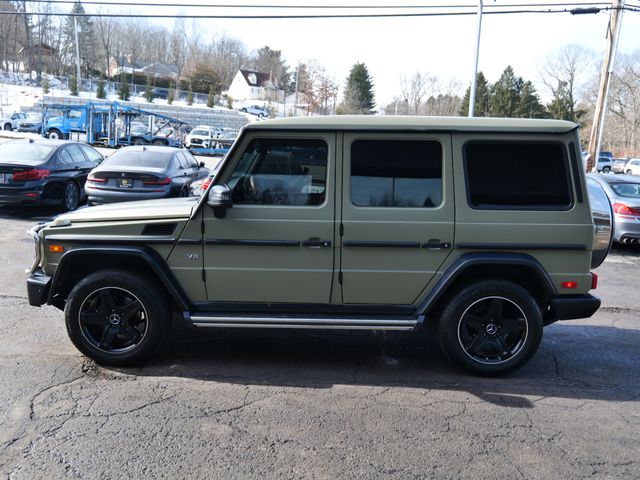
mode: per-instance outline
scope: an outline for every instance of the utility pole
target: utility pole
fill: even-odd
[[[80,62],[78,32],[79,29],[77,21],[77,16],[74,16],[74,21],[75,43],[76,58],[77,68],[77,82],[80,90],[81,79],[80,81],[81,71]]]
[[[592,170],[597,163],[597,157],[601,148],[603,128],[611,76],[613,72],[622,16],[624,4],[624,0],[613,0],[609,24],[607,34],[607,46],[600,81],[598,98],[595,109],[593,123],[589,139],[588,152],[589,156],[586,168],[588,172]]]
[[[483,4],[483,0],[479,0],[478,3],[477,19],[476,42],[472,81],[470,91],[468,117],[474,117],[475,113],[475,102],[477,83],[477,74],[479,54],[482,20]]]
[[[300,62],[298,62],[296,72],[295,88],[294,99],[294,112],[293,116],[297,118],[298,108],[298,92],[299,84],[300,66]]]

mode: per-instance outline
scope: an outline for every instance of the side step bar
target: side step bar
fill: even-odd
[[[305,316],[279,315],[260,316],[252,315],[206,314],[199,313],[192,316],[185,312],[185,318],[187,322],[196,327],[252,328],[285,328],[308,329],[339,329],[382,330],[412,330],[424,321],[424,315],[414,316],[357,316],[349,317],[345,316],[336,318]]]

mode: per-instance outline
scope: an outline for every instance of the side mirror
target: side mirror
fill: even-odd
[[[205,166],[205,164],[202,160],[199,164],[199,165],[200,168],[204,168]]]
[[[233,204],[231,196],[231,191],[227,185],[215,185],[209,189],[207,205],[212,208],[216,218],[225,218],[227,209],[232,208]]]

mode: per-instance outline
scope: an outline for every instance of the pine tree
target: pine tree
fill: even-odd
[[[210,86],[208,95],[207,100],[207,104],[206,104],[208,108],[213,108],[214,106],[214,99],[215,99],[214,95],[214,91],[213,86]]]
[[[547,106],[548,113],[551,118],[571,121],[577,123],[582,123],[587,111],[577,108],[570,90],[566,82],[562,81],[558,81],[558,85],[553,91],[553,99]]]
[[[187,105],[192,105],[194,101],[194,94],[192,88],[190,84],[189,88],[186,101]]]
[[[169,89],[167,97],[167,103],[168,105],[172,105],[174,101],[175,97],[175,86],[173,82],[170,82],[169,87]]]
[[[125,101],[129,100],[130,94],[130,88],[128,82],[126,81],[126,77],[123,73],[120,78],[120,86],[118,94],[118,98],[121,100]]]
[[[72,65],[76,63],[76,38],[75,29],[76,23],[79,28],[78,37],[80,61],[84,76],[88,77],[98,58],[97,45],[93,22],[90,17],[84,16],[86,13],[84,8],[79,0],[72,7],[71,13],[80,15],[75,18],[71,16],[66,19],[63,27],[62,38],[62,56],[66,65]]]
[[[344,93],[344,98],[340,109],[340,113],[351,114],[373,114],[375,106],[373,88],[373,84],[367,68],[364,63],[356,63],[352,68],[348,77]]]
[[[150,76],[147,76],[146,80],[144,96],[147,102],[152,103],[154,99],[154,95],[153,90],[151,78]]]
[[[511,66],[507,66],[498,81],[492,87],[492,95],[490,112],[492,117],[500,117],[511,118],[515,117],[523,82],[521,78],[515,76],[514,70]]]
[[[105,99],[106,97],[105,84],[105,80],[104,76],[101,75],[97,85],[96,96],[99,99]]]
[[[79,95],[78,84],[78,80],[75,75],[74,75],[70,77],[69,85],[70,95],[73,96],[77,96]]]
[[[515,114],[516,117],[521,118],[543,118],[547,117],[547,112],[538,95],[531,81],[527,81],[522,84],[522,88],[519,94],[519,98]]]
[[[476,92],[474,114],[475,117],[484,117],[489,116],[490,112],[491,99],[490,86],[482,72],[478,72],[476,82]],[[467,116],[469,112],[470,87],[468,87],[460,109],[459,114],[463,116]]]
[[[43,94],[48,94],[50,91],[50,83],[48,79],[49,78],[44,77],[42,80],[41,85],[43,90]]]

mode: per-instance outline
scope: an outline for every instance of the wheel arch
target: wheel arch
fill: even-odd
[[[467,285],[480,280],[489,279],[497,279],[510,280],[528,290],[533,296],[542,309],[547,304],[549,300],[557,296],[557,291],[549,276],[540,262],[530,255],[518,253],[484,252],[463,254],[452,264],[445,271],[435,285],[417,307],[418,313],[427,315],[443,309],[449,299]]]
[[[82,247],[70,250],[63,255],[55,272],[52,280],[47,303],[63,310],[68,295],[78,281],[87,275],[103,269],[115,269],[120,268],[134,273],[143,272],[156,280],[161,287],[165,289],[173,305],[182,312],[190,309],[191,302],[188,297],[158,253],[151,249],[144,247],[102,246],[98,247]]]

